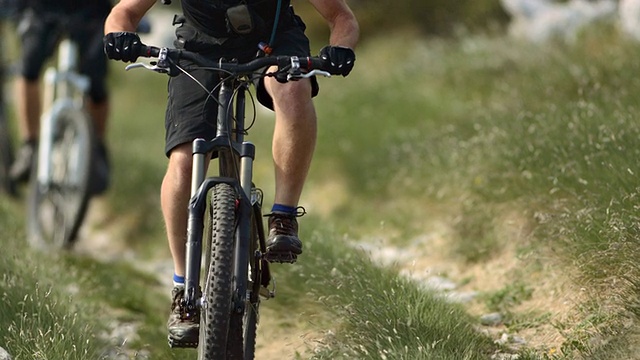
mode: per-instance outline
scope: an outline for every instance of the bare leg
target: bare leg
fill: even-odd
[[[18,127],[22,143],[17,152],[9,173],[10,177],[17,182],[26,182],[29,178],[33,161],[36,155],[36,149],[39,132],[39,121],[41,110],[41,100],[39,80],[30,81],[23,77],[19,77],[15,83],[16,91],[16,102],[18,123]]]
[[[174,148],[170,154],[168,167],[161,188],[161,205],[170,249],[174,264],[174,274],[181,276],[185,276],[185,246],[187,238],[188,205],[190,198],[192,159],[192,143],[185,143]],[[208,160],[204,163],[208,166]]]
[[[108,98],[100,102],[94,102],[89,99],[87,108],[90,115],[94,122],[94,129],[96,133],[97,138],[103,140],[105,137],[107,124],[107,120],[109,113],[109,103]]]
[[[41,104],[40,85],[39,80],[30,81],[23,77],[19,77],[16,82],[17,111],[20,135],[23,140],[37,139],[39,132],[39,119],[41,112]]]
[[[185,276],[185,247],[187,230],[188,208],[188,202],[190,197],[191,165],[191,144],[183,144],[173,149],[170,155],[167,171],[163,180],[161,190],[161,205],[165,222],[167,235],[170,249],[174,264],[174,271],[176,275]]]
[[[310,166],[316,142],[317,130],[317,119],[311,96],[311,85],[309,79],[282,84],[269,77],[265,82],[266,88],[273,98],[276,117],[272,147],[275,169],[275,203],[294,207],[298,204]]]
[[[187,143],[178,146],[171,151],[167,170],[161,188],[161,203],[169,245],[174,265],[174,274],[181,277],[185,277],[185,261],[188,212],[188,204],[190,196],[190,184],[192,163],[191,144]],[[173,301],[171,307],[171,312],[167,323],[170,344],[182,343],[187,344],[192,344],[198,340],[198,326],[197,317],[185,317],[186,311],[181,302],[184,297],[184,287],[175,286],[172,292]]]

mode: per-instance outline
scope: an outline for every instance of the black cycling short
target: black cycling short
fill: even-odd
[[[214,99],[190,78],[184,74],[170,78],[168,87],[169,92],[165,123],[166,133],[165,152],[168,157],[172,149],[181,144],[190,143],[196,138],[210,139],[215,136],[218,105]],[[176,47],[183,47],[188,50],[197,50],[212,59],[237,59],[241,62],[246,62],[256,57],[258,48],[256,39],[229,39],[221,45],[207,45],[206,50],[196,49],[190,45],[188,38],[185,44],[182,38],[186,33],[189,38],[196,36],[187,25],[183,25],[175,31],[180,41],[176,41]],[[309,41],[304,32],[304,23],[277,33],[272,56],[283,55],[306,57],[310,55]],[[189,72],[208,89],[214,89],[218,83],[218,76],[216,72],[208,70],[194,70]],[[261,78],[256,84],[256,97],[261,104],[273,110],[273,102],[266,90]],[[316,96],[319,90],[316,78],[311,78],[312,84],[312,96]],[[183,61],[180,65],[189,66],[189,62]]]
[[[107,96],[106,84],[105,80],[107,73],[107,61],[102,44],[104,18],[88,18],[81,22],[76,21],[70,22],[62,15],[48,14],[44,15],[28,10],[24,14],[19,25],[18,30],[22,45],[22,54],[19,65],[20,75],[31,81],[37,80],[40,76],[45,62],[52,56],[61,37],[64,33],[68,33],[70,38],[78,43],[80,55],[79,64],[79,72],[88,76],[91,81],[89,96],[95,102],[103,102]]]

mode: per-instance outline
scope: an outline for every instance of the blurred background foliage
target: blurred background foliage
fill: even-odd
[[[373,2],[366,0],[349,0],[348,2],[358,18],[363,36],[372,36],[398,29],[405,29],[412,30],[424,35],[450,36],[461,30],[483,31],[500,28],[508,22],[509,18],[503,9],[498,0],[460,0],[456,1],[444,0],[406,0],[402,1],[392,0],[381,0]],[[324,32],[326,26],[321,19],[311,20],[311,17],[303,16],[311,33]],[[298,12],[304,13],[312,8],[308,1],[299,1],[293,0],[292,3]]]
[[[497,25],[504,25],[508,20],[508,16],[504,11],[498,0],[461,0],[457,1],[443,0],[406,0],[402,1],[392,0],[378,0],[373,5],[371,1],[363,0],[352,0],[348,2],[358,17],[364,34],[376,34],[387,31],[392,28],[408,28],[415,29],[424,34],[435,34],[445,36],[452,35],[458,28],[473,30],[483,30],[491,28]]]

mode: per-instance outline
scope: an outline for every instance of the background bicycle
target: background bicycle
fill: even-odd
[[[105,192],[109,186],[110,164],[106,143],[106,126],[109,103],[108,91],[104,82],[107,69],[106,59],[102,46],[102,36],[103,20],[91,6],[87,6],[67,16],[57,11],[36,15],[35,33],[41,34],[43,28],[56,33],[34,39],[35,35],[24,35],[29,40],[48,48],[57,39],[57,64],[48,68],[44,77],[44,113],[41,118],[37,154],[32,171],[28,212],[28,235],[30,243],[36,247],[69,248],[74,244],[85,217],[90,199]],[[150,32],[150,24],[143,20],[139,29],[144,34]],[[33,52],[33,43],[29,49]]]
[[[186,71],[177,65],[178,59],[187,59],[201,68],[219,72],[221,80],[215,89],[208,89],[200,84],[219,104],[216,135],[212,140],[196,139],[193,144],[193,167],[186,259],[185,296],[181,306],[185,318],[200,318],[199,342],[169,337],[170,345],[176,347],[199,347],[199,359],[214,359],[235,358],[254,359],[255,340],[261,296],[266,299],[275,296],[275,289],[268,289],[272,281],[268,263],[263,256],[266,251],[264,226],[262,218],[262,192],[253,182],[253,162],[255,155],[255,146],[244,139],[252,123],[245,124],[245,106],[247,90],[256,78],[262,76],[282,76],[291,81],[313,76],[318,73],[329,76],[326,72],[312,69],[323,68],[324,62],[319,58],[299,58],[294,56],[262,57],[245,64],[217,62],[187,51],[143,46],[139,55],[158,57],[158,61],[152,66],[141,64],[128,65],[127,69],[141,67],[173,75]],[[218,176],[205,178],[209,153],[218,162]],[[278,65],[278,72],[263,74],[259,70],[274,65]],[[205,249],[204,279],[200,279],[203,244]],[[205,213],[208,208],[209,238],[205,238]]]
[[[91,193],[92,170],[95,142],[92,120],[85,107],[85,96],[90,84],[89,77],[78,73],[78,44],[71,40],[67,32],[74,21],[83,21],[77,16],[70,16],[65,23],[70,26],[61,29],[61,40],[57,48],[58,54],[57,64],[48,68],[44,76],[44,112],[41,118],[37,158],[34,163],[30,182],[27,223],[28,239],[31,245],[40,248],[68,248],[72,246],[85,216]]]

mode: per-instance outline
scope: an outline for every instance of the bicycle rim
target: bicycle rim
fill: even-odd
[[[230,184],[220,183],[214,186],[211,191],[211,209],[210,213],[211,239],[207,271],[204,287],[204,292],[205,301],[201,313],[199,359],[216,360],[226,358],[227,341],[229,334],[229,328],[233,294],[232,278],[234,255],[236,216],[236,201],[237,195],[234,188]]]
[[[86,213],[89,197],[89,186],[93,156],[93,135],[90,121],[85,113],[78,109],[71,107],[61,109],[55,121],[56,126],[53,130],[51,148],[44,159],[39,157],[35,162],[30,182],[30,199],[28,205],[28,240],[33,247],[44,249],[51,249],[70,248],[75,241],[79,229]],[[42,183],[36,175],[39,161],[48,161],[51,165],[51,170]]]

